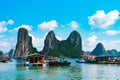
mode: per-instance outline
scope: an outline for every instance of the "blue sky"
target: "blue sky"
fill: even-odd
[[[20,27],[24,27],[24,28],[28,29],[30,37],[31,35],[33,39],[33,44],[38,50],[42,50],[44,43],[44,41],[45,37],[50,30],[54,31],[56,36],[59,40],[63,40],[66,39],[73,30],[77,30],[80,34],[82,38],[83,50],[88,51],[89,51],[93,50],[98,42],[102,42],[106,49],[117,49],[119,52],[120,50],[119,46],[120,42],[120,9],[119,5],[120,1],[112,0],[99,0],[101,1],[95,0],[0,0],[0,46],[0,50],[6,52],[10,49],[15,47],[17,40],[17,32]]]

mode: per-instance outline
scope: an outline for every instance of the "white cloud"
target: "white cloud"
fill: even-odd
[[[79,26],[79,24],[75,21],[71,21],[70,24],[70,25],[75,31]]]
[[[86,44],[90,47],[91,46],[95,46],[96,42],[97,44],[97,38],[99,38],[95,35],[91,35],[93,36],[88,37],[87,42],[89,44]]]
[[[11,25],[15,24],[14,23],[14,22],[11,18],[10,21],[9,19],[7,23]]]
[[[100,11],[95,11],[97,12],[93,15],[88,17],[89,21],[88,19],[89,23],[89,25],[96,28],[106,28],[114,24],[115,24],[116,20],[118,20],[120,17],[119,16],[120,12],[118,10],[114,10],[109,12],[106,14],[105,13],[103,10],[98,10]]]
[[[22,25],[18,27],[13,29],[14,30],[9,30],[9,32],[19,31],[17,30],[20,28],[24,28],[28,30],[29,31],[33,30],[32,29],[32,26],[30,25],[22,24]]]
[[[115,35],[120,33],[120,31],[114,30],[108,30],[104,33],[107,35]]]
[[[55,37],[60,41],[62,41],[62,38],[58,36]]]
[[[6,51],[8,52],[10,49],[10,43],[5,41],[0,41],[0,48],[3,52],[7,52]]]
[[[5,27],[0,26],[0,33],[2,33],[7,31],[7,28]]]
[[[58,26],[58,22],[57,24],[56,20],[52,20],[47,22],[45,21],[37,26],[39,27],[38,28],[42,30],[53,30]]]
[[[120,51],[120,46],[119,48],[120,40],[102,40],[104,41],[100,41],[104,44],[104,46],[106,49],[107,50],[115,49],[119,51]]]
[[[83,41],[83,50],[88,51],[92,51],[96,46],[99,42],[101,42],[106,50],[116,49],[116,50],[120,51],[120,46],[119,48],[120,40],[98,40],[98,37],[95,35],[91,35],[93,36],[89,36],[86,41]]]
[[[0,24],[0,26],[4,27],[5,25],[6,27],[7,23],[6,21],[1,21]]]
[[[14,23],[14,21],[10,19],[11,20],[6,21],[8,22],[5,21],[1,21],[0,24],[0,33],[6,32],[8,30],[6,26],[9,25],[13,25]]]
[[[45,34],[42,38],[38,38],[29,33],[29,36],[33,37],[32,38],[32,40],[33,46],[37,48],[37,50],[41,51],[43,49],[44,45],[44,41],[47,34]]]
[[[36,37],[29,33],[29,36],[33,37],[32,38],[32,40],[33,46],[37,48],[37,50],[41,51],[43,49],[44,45],[44,41],[46,37],[46,35],[49,33],[45,33],[45,35],[44,36],[40,38]],[[57,39],[61,41],[62,39],[60,37],[56,36]]]
[[[85,50],[93,50],[96,45],[98,41],[97,42],[98,37],[95,35],[91,35],[93,36],[88,37],[86,41],[83,42],[83,46]]]
[[[30,28],[33,26],[22,24],[24,25],[22,25],[18,28],[24,28],[28,30],[29,31],[33,30]]]

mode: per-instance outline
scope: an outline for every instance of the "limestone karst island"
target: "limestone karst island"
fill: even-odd
[[[120,23],[120,1],[110,0],[0,0],[0,80],[120,80]]]

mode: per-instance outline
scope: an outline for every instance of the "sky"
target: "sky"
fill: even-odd
[[[29,34],[32,38],[32,42],[34,47],[36,47],[39,51],[43,49],[44,44],[44,40],[49,31],[53,30],[58,40],[63,40],[67,39],[70,33],[75,30],[79,32],[81,36],[82,40],[82,46],[84,51],[92,51],[99,42],[103,43],[104,46],[106,50],[115,49],[119,51],[120,51],[120,46],[119,48],[120,42],[120,7],[119,5],[120,1],[112,0],[0,0],[0,48],[3,52],[7,52],[12,48],[16,49],[15,48],[17,40],[18,29],[21,27],[25,28],[28,30]]]

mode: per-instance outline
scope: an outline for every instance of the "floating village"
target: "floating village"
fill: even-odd
[[[68,66],[72,63],[70,62],[67,61],[67,59],[66,61],[64,57],[59,58],[55,57],[50,57],[52,56],[45,57],[45,56],[38,53],[33,53],[35,54],[28,55],[28,56],[25,63],[22,65],[27,66]],[[75,62],[78,63],[84,63],[89,64],[87,63],[92,64],[94,64],[92,63],[97,64],[120,64],[120,56],[97,56],[90,54],[83,54],[78,60],[77,58]],[[0,57],[0,62],[4,63],[11,62],[13,61],[7,57],[2,57],[1,59]]]
[[[76,31],[71,32],[71,33],[67,39],[62,41],[57,40],[53,31],[51,31],[47,34],[44,42],[44,46],[42,51],[37,51],[37,50],[32,44],[32,37],[28,35],[28,31],[26,29],[22,28],[21,27],[18,31],[17,43],[16,44],[15,49],[11,49],[8,53],[2,53],[4,52],[0,51],[0,78],[3,80],[62,80],[82,80],[80,79],[89,80],[119,80],[120,78],[119,76],[114,77],[114,76],[111,75],[119,75],[119,73],[117,74],[116,72],[120,72],[119,70],[120,64],[120,52],[114,49],[110,50],[106,50],[101,42],[97,44],[93,51],[87,52],[82,49],[82,40],[80,34]],[[110,75],[111,76],[106,76],[106,75]]]
[[[118,55],[111,55],[107,54],[105,48],[104,48],[102,43],[98,43],[98,44],[94,50],[90,53],[86,53],[83,51],[82,50],[81,45],[82,47],[81,38],[78,32],[77,31],[73,31],[70,35],[68,39],[65,41],[58,42],[58,41],[55,37],[55,35],[53,31],[49,32],[46,38],[45,42],[45,46],[43,50],[44,51],[38,52],[32,45],[32,39],[28,34],[27,30],[23,28],[20,28],[18,32],[18,40],[17,42],[15,51],[13,51],[11,52],[15,54],[12,54],[12,55],[14,59],[22,59],[26,60],[24,64],[22,65],[27,66],[67,66],[71,65],[71,62],[67,61],[66,58],[77,58],[75,62],[78,63],[100,64],[120,64],[120,56]],[[12,62],[12,58],[11,58],[7,56],[1,56],[0,58],[0,62],[6,63],[8,62]],[[63,54],[67,56],[60,56],[61,54],[63,55]],[[60,52],[62,53],[60,54],[56,54]],[[71,51],[75,50],[74,51],[74,52]],[[73,53],[76,52],[78,53]],[[63,53],[62,51],[63,49]],[[1,51],[0,53],[2,53]],[[65,44],[67,45],[64,45]],[[59,46],[56,46],[57,45]],[[65,53],[67,54],[64,54]]]
[[[120,80],[120,0],[0,0],[0,80]]]

